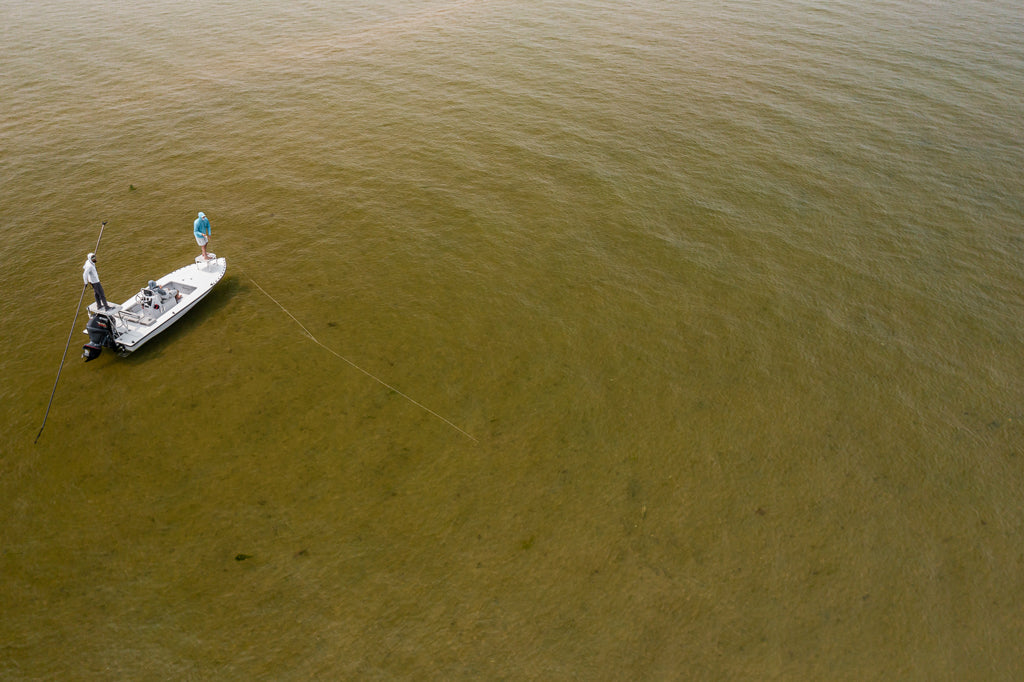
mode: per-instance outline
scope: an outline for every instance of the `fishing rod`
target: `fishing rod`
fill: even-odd
[[[83,282],[82,292],[76,310],[67,342],[60,364],[43,421],[39,431],[32,444],[37,443],[44,429],[52,404],[65,360],[73,333],[76,326],[80,309],[88,284]],[[97,253],[103,233],[107,221],[102,221],[101,228],[93,253]]]

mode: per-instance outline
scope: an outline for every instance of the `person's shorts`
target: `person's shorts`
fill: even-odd
[[[203,246],[207,244],[209,239],[207,236],[195,235],[196,242],[199,246]]]

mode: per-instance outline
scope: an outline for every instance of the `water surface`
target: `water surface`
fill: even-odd
[[[1022,324],[1024,17],[1015,2],[769,2],[437,1],[132,3],[6,1],[0,8],[0,191],[3,267],[0,271],[0,420],[0,675],[15,678],[582,678],[1019,678],[1024,590],[1024,436]],[[80,315],[44,433],[34,446],[80,292],[80,264],[108,220],[98,254],[108,298],[118,301],[195,257],[190,224],[199,209],[212,218],[212,250],[228,259],[228,275],[198,309],[133,356],[80,363]]]

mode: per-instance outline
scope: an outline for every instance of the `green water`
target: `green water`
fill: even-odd
[[[1024,357],[1023,12],[1006,0],[958,2],[553,2],[219,2],[107,4],[10,0],[0,6],[0,249],[0,399],[0,677],[11,679],[1020,679],[1024,622]],[[228,259],[228,275],[197,309],[130,357],[81,363],[80,266],[105,221],[99,273],[112,302],[198,255],[190,224],[199,209],[213,222],[211,250]],[[45,429],[35,445],[70,328],[73,338]]]

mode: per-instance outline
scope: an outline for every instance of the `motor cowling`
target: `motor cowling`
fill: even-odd
[[[92,316],[87,324],[86,329],[90,341],[83,346],[83,359],[87,362],[100,356],[103,346],[114,348],[114,320],[108,316],[98,314]]]

